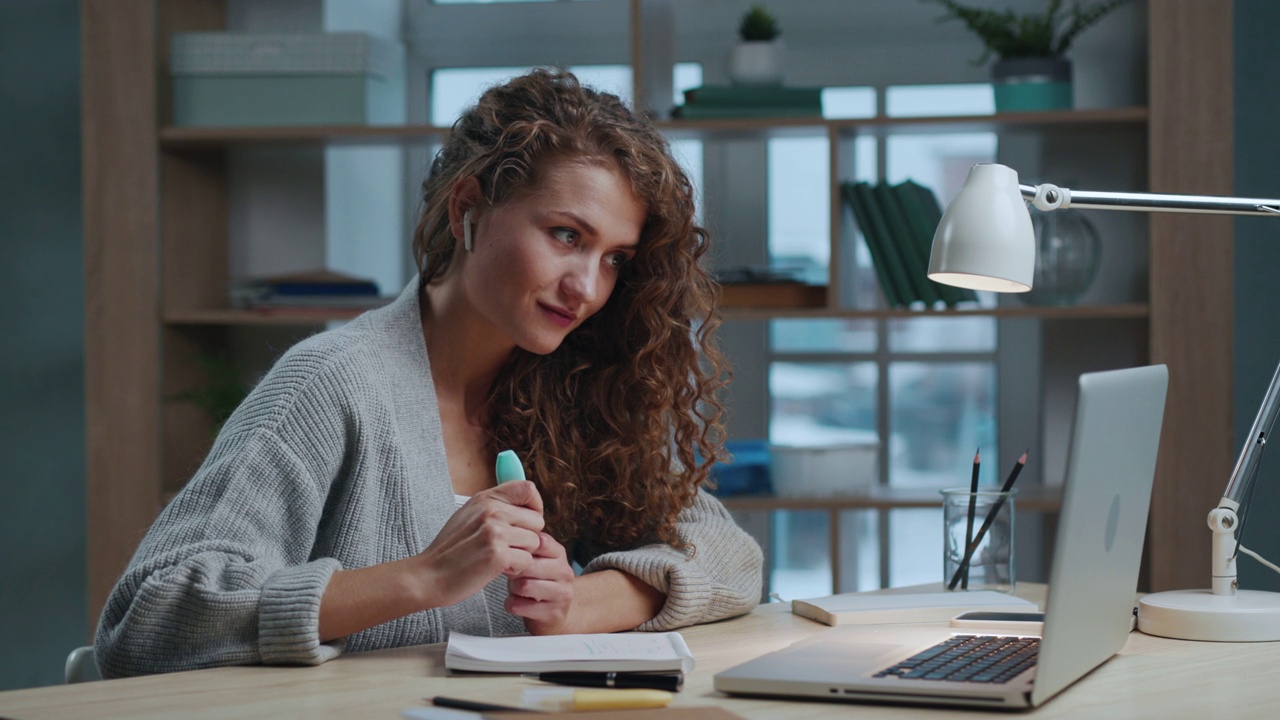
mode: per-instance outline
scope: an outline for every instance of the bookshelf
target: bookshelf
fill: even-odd
[[[1148,113],[1145,107],[1017,113],[982,116],[939,116],[916,118],[873,118],[852,120],[762,119],[682,121],[660,121],[655,124],[672,139],[764,139],[793,136],[826,137],[832,148],[863,133],[906,134],[973,132],[1052,132],[1055,128],[1139,131],[1145,129]],[[330,146],[419,144],[439,138],[448,129],[424,125],[408,125],[395,127],[351,126],[241,128],[191,128],[167,126],[159,129],[160,148],[166,153],[196,163],[209,155],[249,146],[307,145]],[[727,311],[771,309],[787,312],[804,309],[826,316],[857,317],[896,317],[881,311],[841,309],[832,285],[821,286],[779,283],[725,285],[723,299]],[[832,258],[850,251],[838,234],[843,204],[833,203]],[[207,325],[216,316],[228,324],[259,324],[262,319],[222,312],[214,313],[200,313]],[[1064,312],[1077,317],[1078,308],[1033,308],[1020,315],[1056,317]],[[1085,314],[1132,316],[1132,307],[1084,309]],[[349,319],[351,314],[341,313],[331,316],[315,315],[315,321]],[[833,168],[832,185],[839,183],[839,172]],[[172,317],[189,317],[190,313]]]
[[[785,510],[822,510],[832,512],[855,510],[881,510],[905,508],[940,508],[943,502],[937,489],[873,487],[869,489],[846,495],[818,498],[751,496],[731,496],[722,500],[726,508],[737,511]],[[1061,502],[1061,488],[1038,486],[1021,489],[1017,495],[1016,504],[1018,512],[1057,512]]]
[[[83,7],[83,130],[86,284],[86,400],[89,590],[90,625],[145,529],[208,447],[208,426],[197,411],[164,400],[199,377],[196,355],[240,332],[301,333],[352,314],[264,315],[229,309],[225,290],[229,233],[228,155],[240,147],[419,146],[445,131],[425,124],[392,127],[182,128],[167,126],[167,37],[172,32],[224,28],[228,4],[220,0],[122,0],[108,7],[88,2]],[[1169,363],[1171,381],[1150,532],[1147,584],[1153,589],[1199,585],[1208,554],[1208,539],[1194,534],[1233,460],[1231,421],[1232,268],[1229,218],[1152,217],[1148,229],[1148,298],[1143,302],[1046,308],[1012,306],[981,310],[914,311],[840,308],[837,286],[741,286],[726,289],[726,314],[733,318],[844,317],[890,320],[971,314],[1044,320],[1055,326],[1120,322],[1144,328],[1149,361]],[[673,138],[826,136],[833,148],[862,134],[918,134],[978,129],[1004,133],[1056,133],[1086,129],[1131,132],[1144,139],[1132,150],[1146,165],[1148,190],[1228,195],[1231,190],[1231,17],[1220,1],[1180,0],[1147,17],[1148,103],[1143,107],[1000,115],[856,120],[767,120],[659,121],[658,125]],[[629,0],[635,95],[646,108],[671,91],[660,76],[675,59],[670,0]],[[888,495],[856,502],[908,507],[917,500]],[[845,242],[832,222],[833,259]],[[776,498],[759,507],[792,507],[795,502]]]

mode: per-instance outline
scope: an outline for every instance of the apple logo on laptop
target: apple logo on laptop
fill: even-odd
[[[1109,512],[1105,536],[1105,547],[1108,552],[1111,551],[1118,530],[1118,526],[1120,510],[1120,496],[1118,493],[1112,501]]]

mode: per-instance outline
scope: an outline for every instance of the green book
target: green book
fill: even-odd
[[[931,191],[909,179],[892,187],[892,192],[902,209],[906,219],[913,232],[913,238],[924,257],[926,277],[933,236],[936,230],[936,223],[932,218],[932,213],[928,211],[922,194]],[[953,307],[964,298],[962,289],[945,284],[929,281],[946,305]]]
[[[802,106],[707,106],[692,104],[675,107],[671,116],[676,119],[719,119],[800,117],[822,119],[821,107]]]
[[[752,86],[705,85],[684,91],[685,103],[703,106],[800,106],[816,108],[817,113],[821,113],[822,87]]]
[[[889,273],[898,289],[901,305],[907,307],[913,302],[920,300],[919,291],[912,282],[903,259],[896,248],[886,221],[875,199],[872,186],[866,182],[857,182],[854,187],[855,192],[865,207],[867,216],[872,232],[876,234]]]
[[[941,206],[934,192],[926,186],[908,180],[901,184],[908,188],[902,193],[912,195],[916,198],[920,209],[921,215],[925,220],[927,231],[925,242],[931,251],[932,239],[937,227],[941,220],[943,213]],[[974,290],[947,285],[937,284],[944,289],[944,298],[948,305],[953,306],[960,302],[977,302],[977,297]]]
[[[902,305],[898,294],[897,289],[888,273],[887,264],[881,260],[882,253],[875,239],[864,229],[863,235],[872,259],[872,266],[886,304],[891,307]],[[871,227],[864,208],[854,192],[854,184],[850,182],[842,182],[840,186],[840,194],[843,201],[848,205],[853,216],[860,229]]]
[[[849,207],[854,219],[862,233],[872,260],[872,266],[887,307],[896,307],[903,304],[898,289],[888,271],[888,263],[884,261],[882,252],[879,246],[878,239],[869,232],[871,225],[862,201],[858,196],[852,182],[843,182],[840,186],[840,193],[843,200]]]
[[[873,195],[887,224],[894,247],[898,252],[914,291],[927,308],[932,308],[943,299],[935,284],[927,278],[928,256],[928,248],[921,245],[914,230],[909,223],[905,211],[894,194],[892,187],[883,181],[872,187]]]
[[[905,275],[890,252],[886,238],[886,231],[873,215],[873,201],[867,182],[844,183],[843,188],[858,225],[867,243],[874,269],[887,305],[891,307],[907,307],[911,300]]]

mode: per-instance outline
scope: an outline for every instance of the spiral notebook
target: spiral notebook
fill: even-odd
[[[696,662],[683,638],[678,632],[650,633],[611,633],[534,636],[485,637],[450,632],[444,662],[448,669],[458,671],[509,673],[524,673],[566,671],[617,672],[691,672]]]

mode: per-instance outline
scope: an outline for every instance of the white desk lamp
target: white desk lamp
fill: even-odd
[[[1072,208],[1273,216],[1280,214],[1280,201],[1256,199],[1185,195],[1072,191],[1049,184],[1034,186],[1019,185],[1016,171],[998,164],[974,165],[962,189],[942,217],[934,237],[928,275],[934,281],[966,288],[1002,292],[1026,292],[1032,288],[1036,246],[1027,202],[1044,211]],[[1278,366],[1221,500],[1207,518],[1212,534],[1212,589],[1159,592],[1140,600],[1138,629],[1149,634],[1181,639],[1223,641],[1280,641],[1280,593],[1237,589],[1236,553],[1241,550],[1274,570],[1280,569],[1243,547],[1236,538],[1240,509],[1246,505],[1263,450],[1280,408],[1280,370]]]

